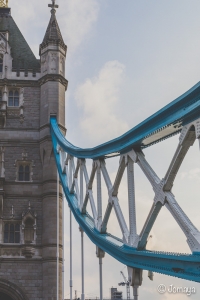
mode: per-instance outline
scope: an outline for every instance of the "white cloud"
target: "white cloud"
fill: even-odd
[[[69,51],[71,52],[75,51],[80,44],[86,39],[98,17],[99,5],[96,0],[78,0],[68,1],[64,0],[62,6],[64,8],[62,12],[60,12],[59,23],[61,28],[65,28],[65,31],[62,31],[63,37],[68,46]]]
[[[181,172],[180,175],[181,179],[185,179],[186,178],[192,180],[200,179],[200,168],[195,168],[193,169],[192,169],[187,172]]]
[[[96,22],[98,17],[99,5],[97,0],[74,0],[72,1],[60,0],[56,3],[60,6],[56,13],[59,26],[61,30],[62,35],[65,42],[68,46],[69,53],[74,52],[77,48],[88,36],[90,34],[95,22]],[[20,0],[20,3],[13,0],[10,0],[9,5],[12,10],[12,16],[27,40],[37,57],[39,50],[39,45],[42,41],[50,18],[50,8],[47,6],[52,2],[49,0],[43,0],[41,5],[41,1],[37,0],[34,1]]]
[[[123,83],[124,73],[125,66],[117,61],[109,61],[103,66],[98,75],[98,76],[91,79],[88,78],[83,84],[78,87],[75,97],[77,101],[79,106],[83,111],[83,116],[81,120],[81,126],[84,133],[89,139],[95,143],[100,141],[103,142],[114,137],[116,137],[129,129],[128,124],[119,117],[115,112],[115,108],[119,100],[119,95],[121,84]]]

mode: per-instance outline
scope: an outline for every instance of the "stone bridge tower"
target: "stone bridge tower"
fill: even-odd
[[[62,191],[57,178],[57,172],[52,149],[49,123],[51,114],[56,115],[61,130],[65,133],[65,93],[68,83],[65,77],[65,62],[67,48],[63,40],[56,18],[56,9],[55,0],[52,0],[50,21],[43,40],[40,46],[40,60],[36,59],[34,55],[14,21],[11,15],[11,9],[7,7],[7,1],[1,0],[0,5],[0,300],[53,300],[62,299],[62,219]]]

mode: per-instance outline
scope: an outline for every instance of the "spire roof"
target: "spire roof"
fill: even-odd
[[[0,32],[9,32],[9,41],[8,41],[11,48],[11,55],[13,59],[12,68],[18,70],[23,69],[27,70],[29,69],[37,71],[40,70],[40,63],[38,59],[36,59],[36,58],[29,46],[12,17],[11,18],[10,8],[4,8],[0,7]]]
[[[52,8],[51,11],[51,17],[46,31],[42,44],[40,45],[40,49],[41,48],[45,47],[48,43],[54,43],[59,44],[65,48],[66,50],[66,46],[63,39],[58,23],[56,17],[56,12],[55,8],[58,8],[58,5],[55,5],[55,0],[52,0],[52,5],[50,5],[48,6]]]

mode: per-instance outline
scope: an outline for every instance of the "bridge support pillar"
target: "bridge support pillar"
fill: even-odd
[[[72,300],[72,290],[73,286],[72,273],[72,213],[70,208],[70,283],[69,281],[70,289],[70,300]]]
[[[138,293],[139,287],[138,286],[134,286],[133,289],[133,293],[134,299],[133,297],[134,300],[138,300]]]
[[[142,284],[142,278],[143,280],[142,275],[143,271],[142,269],[132,268],[128,267],[128,274],[129,278],[128,279],[130,283],[130,284],[133,288],[133,292],[134,300],[138,300],[138,292],[139,286],[143,285]]]
[[[81,265],[82,281],[82,289],[81,300],[85,300],[84,285],[84,232],[80,227],[81,237]]]
[[[103,277],[102,279],[103,276],[102,271],[102,267],[103,261],[102,263],[102,258],[99,258],[99,275],[100,289],[100,300],[103,300]]]
[[[99,259],[99,279],[100,295],[100,300],[103,300],[103,272],[102,267],[103,263],[103,259],[105,255],[105,252],[101,249],[98,247],[96,247],[96,254]]]

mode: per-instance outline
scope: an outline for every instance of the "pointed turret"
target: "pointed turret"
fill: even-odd
[[[42,43],[40,46],[40,50],[47,46],[50,43],[55,43],[61,46],[65,49],[67,49],[67,47],[64,42],[59,26],[56,17],[56,11],[57,10],[53,9],[51,11],[51,16],[50,21],[48,26]]]
[[[65,78],[65,62],[66,58],[67,48],[64,41],[56,18],[56,9],[59,6],[55,4],[55,0],[51,0],[52,4],[47,5],[51,8],[51,15],[49,23],[43,40],[40,46],[41,70],[41,77],[40,81],[41,85],[41,116],[41,126],[44,126],[45,124],[49,124],[49,118],[51,114],[56,115],[58,123],[64,128],[65,124],[65,111],[63,110],[64,104],[65,92],[67,88],[68,82]],[[48,95],[46,94],[47,86],[51,88],[51,93]]]
[[[40,46],[40,56],[43,52],[43,49],[51,45],[59,45],[64,51],[66,56],[67,47],[64,42],[59,26],[56,17],[56,12],[55,8],[58,8],[58,5],[55,5],[55,0],[52,0],[53,4],[49,4],[49,7],[52,7],[51,12],[51,17],[43,40]]]

